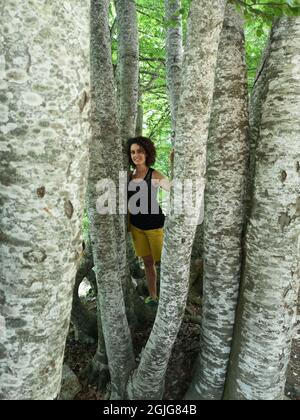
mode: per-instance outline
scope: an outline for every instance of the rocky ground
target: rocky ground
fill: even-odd
[[[185,321],[183,323],[177,338],[167,372],[166,379],[164,400],[178,400],[182,399],[189,384],[192,376],[192,368],[198,352],[198,344],[200,333],[200,327],[197,323],[197,316],[199,316],[199,307],[189,303],[187,310]],[[96,349],[96,345],[92,344],[83,344],[75,340],[74,331],[71,326],[67,341],[65,356],[65,362],[78,377],[81,370],[85,368],[95,353]],[[300,329],[293,344],[290,366],[288,370],[288,377],[287,381],[286,394],[289,399],[300,400]],[[74,399],[85,400],[101,400],[106,398],[104,394],[99,393],[94,386],[89,385],[84,387],[81,385],[81,391],[77,392],[78,389],[75,387],[77,393]],[[134,348],[136,349],[136,358],[138,362],[140,351],[145,345],[151,331],[150,327],[142,331],[135,333],[133,337]]]

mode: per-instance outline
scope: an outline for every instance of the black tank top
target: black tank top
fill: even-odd
[[[149,230],[162,228],[164,225],[165,217],[160,206],[159,205],[157,199],[157,193],[159,188],[151,184],[152,176],[154,169],[150,167],[143,181],[137,182],[132,180],[130,175],[129,178],[127,191],[128,193],[128,211],[131,225],[143,230]],[[131,199],[135,194],[139,194],[135,198]]]

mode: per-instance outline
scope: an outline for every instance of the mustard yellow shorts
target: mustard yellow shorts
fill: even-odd
[[[163,239],[164,233],[163,228],[156,229],[150,230],[142,230],[130,224],[130,233],[131,231],[135,252],[137,257],[144,257],[149,255],[153,255],[152,256],[155,262],[159,262],[161,260],[161,256],[163,244]]]

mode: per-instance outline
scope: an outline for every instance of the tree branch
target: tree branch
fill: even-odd
[[[140,61],[153,62],[160,62],[165,65],[165,59],[163,58],[158,57],[154,58],[140,56]]]

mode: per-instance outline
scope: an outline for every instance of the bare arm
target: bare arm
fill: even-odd
[[[159,172],[155,170],[153,173],[152,181],[154,186],[160,187],[166,191],[170,191],[171,185],[169,181],[164,175]]]

